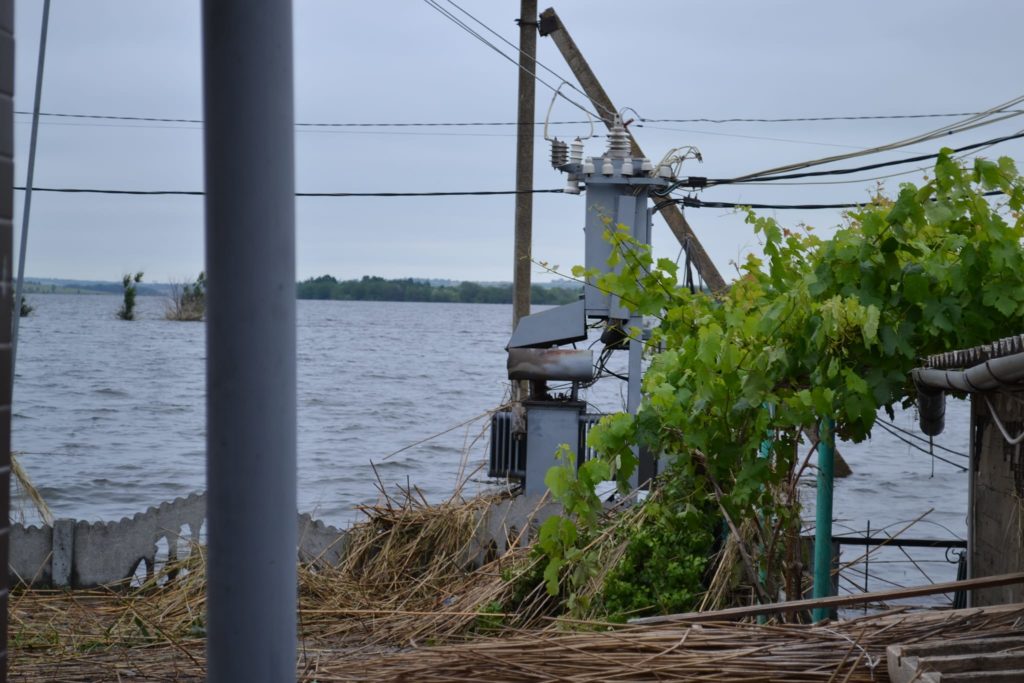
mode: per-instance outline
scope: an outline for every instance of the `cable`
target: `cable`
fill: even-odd
[[[295,127],[343,127],[474,127],[517,126],[518,122],[510,121],[466,121],[462,122],[296,122]],[[172,123],[203,124],[203,119],[115,115],[88,114],[56,112],[40,112],[40,116],[80,119],[95,119],[104,120]],[[563,121],[553,121],[548,125],[573,125],[588,124],[586,120],[567,120]],[[32,112],[16,110],[15,114],[31,116]],[[536,122],[536,126],[543,125],[543,122]]]
[[[738,123],[778,123],[801,122],[851,121],[872,120],[920,119],[931,118],[947,118],[969,116],[976,116],[984,112],[960,112],[956,113],[893,114],[887,115],[840,115],[809,117],[750,118],[743,118],[739,117],[727,118],[652,119],[640,118],[640,124],[649,122],[654,123],[706,123],[715,124]],[[1024,110],[1004,110],[1020,113],[1024,113]]]
[[[617,112],[609,110],[591,99],[587,93],[541,62],[534,56],[528,55],[522,51],[520,47],[507,39],[499,33],[476,17],[452,0],[447,0],[448,4],[453,6],[482,27],[521,54],[531,58],[536,64],[584,97],[595,107],[603,110],[614,118]]]
[[[563,193],[563,189],[533,189],[524,191],[506,190],[411,192],[296,192],[295,197],[427,197],[450,196],[484,196],[530,194]],[[117,189],[32,187],[34,192],[85,194],[133,195],[146,196],[156,195],[173,196],[202,196],[207,194],[203,191],[175,190],[137,190]],[[24,191],[25,186],[15,186],[13,190]]]
[[[957,463],[937,455],[909,440],[905,438],[897,432],[888,430],[887,425],[883,422],[877,422],[876,424],[881,427],[891,435],[911,447],[924,453],[929,455],[934,459],[942,461],[955,467],[964,472],[968,469]]]
[[[926,154],[908,158],[859,166],[850,168],[787,174],[768,177],[756,177],[745,180],[746,183],[761,182],[768,182],[772,180],[784,180],[832,175],[844,175],[853,173],[909,163],[913,163],[930,159],[937,158],[942,152]],[[996,144],[1024,137],[1024,130],[1016,133],[952,149],[953,154]]]
[[[891,422],[884,423],[889,427],[898,431],[908,436],[919,440],[923,442],[928,443],[934,447],[954,455],[965,458],[970,458],[968,454],[960,452],[938,444],[934,444],[930,439],[910,430],[901,427]]]
[[[740,180],[745,180],[755,177],[778,174],[800,169],[891,150],[965,131],[981,126],[988,125],[1020,115],[1019,110],[1009,109],[1024,101],[1024,94],[1002,104],[963,120],[920,135],[890,143],[866,150],[827,157],[764,170],[741,177]],[[989,118],[1002,113],[1007,115],[995,118]]]
[[[540,83],[556,93],[558,89],[533,72],[520,66],[518,62],[453,14],[441,6],[434,0],[423,0],[427,5],[434,9],[471,35],[517,67],[522,69]],[[563,93],[558,93],[562,98],[586,113],[599,118],[599,116]]]
[[[676,119],[639,118],[633,127],[645,127],[644,123],[698,123],[721,124],[740,122],[756,122],[760,123],[904,119],[914,119],[967,116],[973,116],[981,112],[965,112],[963,113],[940,113],[918,114],[808,117],[778,118],[724,118],[720,119],[704,118]],[[469,127],[518,126],[516,121],[462,121],[457,122],[296,122],[296,127]],[[51,117],[168,123],[203,124],[202,119],[121,115],[111,115],[53,112],[40,112],[40,117]],[[577,125],[588,124],[587,120],[567,120],[563,121],[551,121],[549,125]],[[12,113],[19,115],[32,115],[30,111],[16,110]],[[806,144],[827,144],[805,141],[797,141]],[[1008,112],[1024,112],[1024,110],[1005,110]],[[681,132],[690,132],[676,129],[663,129]],[[703,134],[716,134],[705,131],[699,131]],[[575,88],[572,84],[566,81],[569,86]],[[764,138],[770,140],[775,138]]]
[[[668,205],[674,204],[692,208],[740,208],[763,209],[778,209],[782,210],[793,209],[815,210],[820,209],[842,209],[857,208],[870,204],[871,200],[859,202],[826,204],[769,204],[734,202],[705,201],[692,197],[683,197],[657,202],[654,207],[656,211]],[[981,196],[995,196],[1005,194],[1000,190],[986,192]]]
[[[813,171],[765,177],[742,176],[738,178],[714,178],[690,177],[676,181],[665,190],[657,192],[660,197],[680,187],[702,188],[720,185],[766,183],[773,181],[836,175],[846,175],[859,172],[923,161],[937,158],[943,152],[937,152],[908,158],[846,168],[821,171]],[[1016,139],[1024,138],[1024,129],[1016,133],[975,143],[950,150],[953,154],[991,146]]]
[[[676,128],[660,126],[649,126],[641,124],[633,124],[634,127],[663,131],[685,133],[693,135],[704,135],[778,142],[789,144],[799,144],[861,150],[867,149],[860,146],[798,139],[773,137],[733,133]]]

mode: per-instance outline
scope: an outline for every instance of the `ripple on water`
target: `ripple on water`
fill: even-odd
[[[14,397],[12,449],[34,454],[21,460],[57,516],[118,520],[167,499],[203,488],[205,479],[205,325],[163,321],[164,302],[161,298],[139,297],[139,321],[127,324],[114,319],[118,296],[40,295],[33,298],[34,314],[22,321]],[[468,430],[460,427],[384,461],[380,458],[495,407],[506,397],[505,353],[511,310],[510,306],[301,301],[298,305],[298,500],[303,510],[315,509],[324,520],[341,526],[357,518],[354,508],[377,500],[376,475],[388,486],[416,484],[430,500],[442,500],[452,492]],[[936,524],[963,535],[967,478],[937,462],[935,479],[929,479],[931,461],[884,432],[861,444],[840,445],[856,475],[836,483],[834,513],[849,529],[864,530],[869,519],[873,529],[913,519],[936,507],[919,525],[921,535],[947,535]],[[966,452],[969,416],[964,403],[950,401],[942,445]],[[623,383],[606,381],[584,392],[582,397],[604,411],[618,409],[624,403]],[[485,458],[486,438],[476,443],[468,470]],[[804,481],[799,489],[813,517],[814,488]],[[897,413],[896,425],[916,431],[913,413]],[[612,357],[612,370],[624,371],[624,354]],[[470,440],[485,426],[482,420],[468,426]],[[378,460],[376,474],[367,461]],[[350,330],[372,331],[354,336]]]

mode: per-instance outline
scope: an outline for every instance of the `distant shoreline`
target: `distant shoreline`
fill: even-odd
[[[303,300],[384,301],[426,303],[479,303],[512,304],[512,283],[487,283],[418,279],[412,278],[388,279],[367,275],[358,280],[339,280],[326,275],[296,283],[297,298]],[[121,296],[124,286],[119,282],[26,278],[24,296],[52,294],[77,295],[99,294]],[[538,305],[560,305],[577,300],[582,292],[582,286],[572,283],[551,282],[534,284],[531,289],[531,303]],[[138,296],[171,298],[173,286],[169,283],[142,283],[138,285]]]

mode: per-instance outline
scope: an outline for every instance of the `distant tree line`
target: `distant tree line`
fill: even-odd
[[[456,285],[432,285],[426,281],[409,278],[403,279],[386,279],[375,276],[365,276],[358,280],[340,281],[328,274],[298,283],[298,299],[380,301],[442,302],[455,303],[512,303],[512,283],[489,285],[470,282],[462,282]],[[577,300],[582,292],[582,288],[572,287],[533,285],[531,289],[531,303],[541,305],[560,305]]]

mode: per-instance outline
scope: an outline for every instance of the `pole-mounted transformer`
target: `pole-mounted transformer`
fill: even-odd
[[[556,461],[554,455],[560,444],[569,444],[576,452],[579,464],[587,458],[586,433],[601,415],[587,414],[578,394],[579,387],[591,385],[598,377],[592,350],[565,349],[560,347],[587,339],[588,322],[596,320],[605,326],[601,341],[606,351],[629,351],[627,409],[635,414],[640,404],[641,361],[644,342],[650,331],[640,316],[633,314],[617,295],[599,289],[594,275],[588,277],[581,300],[521,318],[508,343],[508,379],[529,381],[531,389],[519,408],[493,416],[490,475],[521,479],[525,493],[533,495],[545,492],[544,475]],[[608,147],[601,156],[585,157],[584,142],[578,138],[570,144],[552,139],[551,166],[567,174],[566,194],[585,194],[584,267],[601,274],[613,271],[608,261],[613,249],[604,232],[623,226],[636,243],[649,246],[651,240],[652,214],[648,200],[652,191],[667,188],[674,173],[668,164],[656,166],[647,158],[631,158],[629,137],[618,116],[608,135]],[[655,474],[652,459],[642,452],[638,482],[645,483]],[[570,392],[556,395],[548,389],[548,381],[572,382]]]

